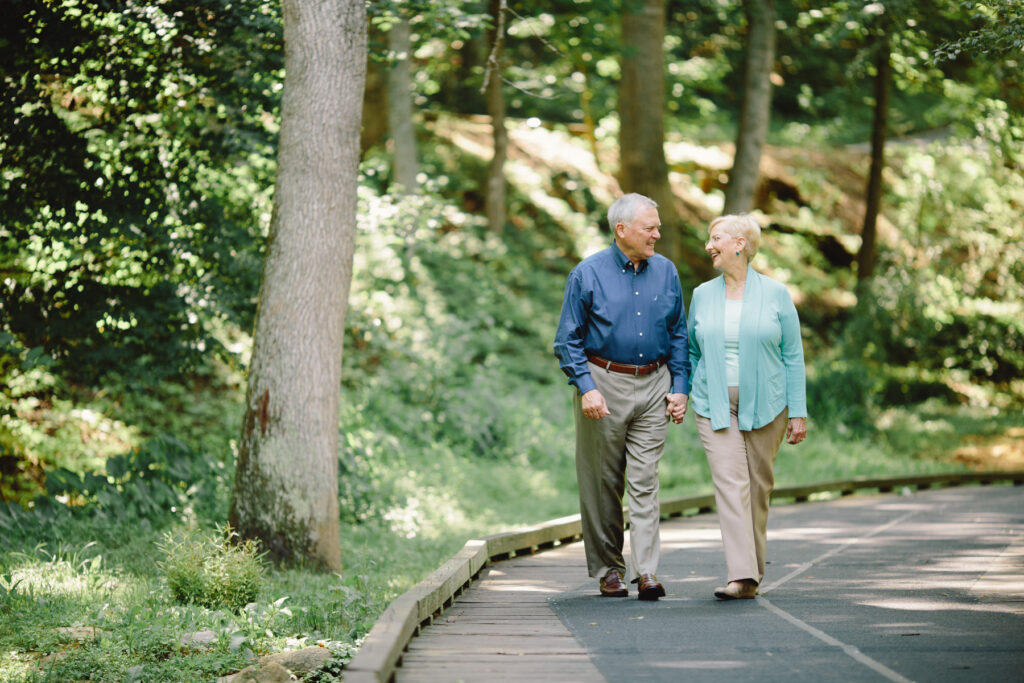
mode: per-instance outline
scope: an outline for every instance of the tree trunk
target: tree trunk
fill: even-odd
[[[494,28],[488,31],[492,51],[486,68],[488,76],[486,91],[487,110],[491,118],[493,134],[493,154],[488,171],[486,198],[486,213],[490,228],[493,232],[500,233],[504,231],[507,217],[506,183],[504,167],[507,158],[508,138],[505,121],[506,107],[504,96],[502,76],[502,62],[505,27],[505,0],[491,0],[489,9]]]
[[[387,89],[387,74],[381,63],[377,59],[367,58],[366,78],[362,108],[361,150],[364,155],[370,148],[386,140],[388,132],[388,125],[387,118],[381,114],[386,111],[388,106]]]
[[[748,23],[748,35],[745,64],[744,91],[740,114],[734,161],[725,195],[724,214],[748,213],[754,208],[759,172],[759,165],[768,130],[771,110],[771,74],[775,57],[775,13],[774,0],[745,0],[744,7]]]
[[[418,167],[416,142],[413,121],[411,77],[410,73],[411,51],[410,28],[408,20],[404,18],[392,26],[388,34],[388,42],[392,60],[392,64],[388,72],[388,121],[394,148],[393,180],[409,193],[415,192],[418,188]]]
[[[890,37],[888,33],[884,33],[880,40],[875,57],[874,97],[875,101],[871,145],[871,162],[867,187],[865,215],[862,231],[862,243],[858,257],[858,290],[870,279],[873,273],[877,257],[876,238],[876,223],[881,204],[882,192],[882,175],[885,164],[885,149],[891,82],[892,78]]]
[[[259,539],[272,558],[337,571],[341,567],[337,481],[337,438],[343,332],[352,267],[361,107],[366,63],[366,20],[363,0],[284,0],[285,77],[274,206],[254,334],[254,344],[230,515],[231,524],[243,537]]]
[[[580,98],[580,104],[583,115],[583,120],[585,135],[597,168],[603,174],[604,170],[596,137],[597,126],[593,114],[593,91],[591,87],[590,77],[584,62],[576,63],[576,69],[584,75],[583,87]]]
[[[658,243],[658,251],[674,261],[688,261],[688,255],[681,248],[682,224],[668,179],[668,168],[664,153],[664,119],[665,97],[663,48],[666,18],[666,0],[644,0],[625,4],[622,16],[623,48],[618,106],[620,121],[620,157],[619,184],[624,193],[635,192],[645,195],[657,202],[662,223],[662,236]]]

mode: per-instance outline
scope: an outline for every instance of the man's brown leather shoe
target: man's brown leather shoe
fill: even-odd
[[[600,581],[600,592],[602,597],[626,597],[628,594],[628,588],[622,581],[621,573],[618,570],[612,569]]]
[[[657,580],[656,576],[648,573],[640,576],[638,580],[638,596],[639,600],[654,601],[666,594],[665,590],[661,583]]]
[[[721,600],[746,599],[753,599],[757,594],[757,585],[752,579],[746,579],[739,581],[732,581],[725,587],[716,588],[714,592],[715,597]]]

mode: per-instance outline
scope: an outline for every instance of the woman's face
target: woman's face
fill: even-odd
[[[743,238],[735,237],[723,229],[721,225],[716,225],[711,229],[705,249],[712,260],[712,264],[717,270],[729,269],[738,264],[745,264],[746,259],[742,252],[745,245]],[[740,252],[738,256],[736,252]]]

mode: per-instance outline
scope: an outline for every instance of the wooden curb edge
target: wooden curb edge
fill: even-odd
[[[517,530],[468,541],[462,550],[414,587],[391,602],[366,637],[356,655],[343,670],[345,683],[389,683],[410,641],[455,601],[474,581],[488,564],[578,541],[582,534],[580,516],[576,514]],[[881,494],[904,488],[928,489],[934,486],[955,486],[974,483],[985,485],[1009,480],[1015,485],[1024,485],[1024,470],[1016,471],[976,473],[954,473],[883,478],[862,477],[774,489],[772,499],[791,499],[795,502],[805,502],[813,496],[838,492],[845,496],[864,489],[877,489]],[[714,495],[706,494],[669,499],[661,502],[661,515],[671,517],[708,512],[714,510]]]

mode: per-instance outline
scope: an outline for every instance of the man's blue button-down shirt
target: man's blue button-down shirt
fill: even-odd
[[[560,317],[553,348],[562,370],[581,394],[596,388],[587,365],[587,353],[621,364],[642,365],[666,359],[672,378],[672,393],[685,393],[690,371],[686,322],[680,281],[675,266],[666,257],[656,254],[636,268],[614,242],[610,247],[581,261],[568,276]]]

